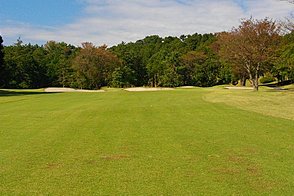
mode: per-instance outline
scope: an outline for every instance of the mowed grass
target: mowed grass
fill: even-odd
[[[198,89],[181,89],[172,91],[150,92],[126,92],[122,91],[101,93],[58,93],[46,94],[39,92],[18,92],[12,93],[0,92],[0,194],[23,195],[41,194],[48,195],[208,195],[294,195],[294,120],[264,115],[222,103],[214,103],[207,101],[207,96],[212,90]],[[283,103],[282,113],[289,103]],[[270,97],[267,92],[260,92]]]

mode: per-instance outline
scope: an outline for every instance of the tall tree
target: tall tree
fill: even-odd
[[[126,87],[130,87],[134,85],[135,81],[135,71],[130,68],[127,66],[119,66],[121,67],[117,67],[112,74],[112,80],[110,85],[113,87],[123,88]]]
[[[196,66],[204,63],[207,58],[207,57],[203,52],[197,51],[189,51],[189,52],[181,56],[180,61],[182,66],[181,73],[183,76],[183,84],[186,85],[196,85],[196,83],[194,79],[195,78]]]
[[[240,70],[246,71],[253,86],[257,92],[259,85],[259,78],[262,73],[267,70],[272,63],[274,59],[275,54],[280,41],[280,27],[273,21],[268,19],[258,20],[248,19],[241,22],[241,25],[237,28],[233,28],[232,32],[226,33],[222,33],[218,35],[218,40],[220,47],[219,53],[222,58],[229,62],[234,66],[240,67],[239,71]]]
[[[46,52],[46,61],[48,69],[48,75],[53,86],[63,86],[61,87],[69,86],[71,85],[73,72],[71,62],[75,55],[77,49],[73,46],[67,44],[63,42],[59,43],[54,41],[48,41],[44,46],[44,48]]]
[[[38,88],[43,87],[48,85],[47,76],[47,72],[46,65],[42,62],[45,57],[43,49],[39,45],[23,44],[25,45],[20,44],[16,44],[13,46],[9,46],[4,48],[5,54],[4,58],[6,73],[7,80],[6,87],[11,88]]]
[[[131,86],[142,86],[146,84],[147,77],[145,64],[143,62],[143,56],[141,52],[141,48],[142,48],[141,44],[134,43],[130,43],[126,44],[125,43],[121,43],[116,46],[112,47],[111,50],[114,54],[118,56],[118,58],[122,61],[122,65],[123,67],[118,69],[116,73],[115,78],[123,78],[124,82],[122,83],[125,83]],[[130,81],[125,81],[128,79]]]
[[[192,51],[188,52],[188,53],[183,55],[180,60],[181,61],[182,69],[182,73],[185,86],[186,85],[193,85],[205,87],[215,85],[219,83],[227,82],[228,79],[225,78],[227,74],[220,71],[222,68],[221,64],[216,55],[212,53],[209,49],[203,50]]]
[[[77,72],[77,78],[79,87],[81,88],[98,89],[105,85],[111,84],[111,78],[112,74],[116,67],[120,66],[120,62],[118,58],[113,54],[107,50],[107,46],[103,46],[97,47],[90,43],[87,42],[82,44],[82,48],[75,58],[74,61],[74,67]]]
[[[291,33],[284,35],[282,39],[282,43],[278,51],[279,57],[276,62],[274,68],[271,70],[273,75],[278,78],[279,81],[282,82],[285,80],[290,80],[294,81],[294,31],[291,32]]]
[[[4,60],[3,45],[2,46],[3,40],[1,34],[0,37],[0,87],[3,86],[4,86],[4,77],[5,73]]]

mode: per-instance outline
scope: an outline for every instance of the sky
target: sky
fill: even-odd
[[[91,42],[96,45],[100,45],[105,44],[109,46],[115,45],[124,42],[136,41],[150,35],[158,35],[162,37],[169,36],[179,36],[184,34],[205,33],[212,33],[224,31],[228,31],[239,25],[241,19],[252,17],[258,19],[262,19],[266,17],[276,20],[282,20],[292,14],[294,14],[294,5],[284,0],[0,0],[0,35],[3,37],[4,45],[13,45],[20,36],[22,42],[42,45],[51,40],[60,42],[64,42],[78,46],[83,42]]]

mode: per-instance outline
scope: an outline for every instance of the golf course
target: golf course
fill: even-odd
[[[131,92],[120,89],[107,89],[103,92],[44,92],[44,89],[34,90],[0,90],[0,195],[83,195],[294,195],[294,90],[277,90],[263,87],[257,92],[250,90],[230,90],[219,86],[210,88],[177,89],[165,91]]]

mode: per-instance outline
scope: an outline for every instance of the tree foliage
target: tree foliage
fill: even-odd
[[[46,76],[47,74],[47,69],[46,65],[42,62],[45,56],[41,48],[37,45],[33,45],[29,44],[25,45],[16,44],[15,46],[11,46],[5,47],[5,56],[4,58],[6,70],[6,76],[10,79],[6,81],[5,87],[16,88],[38,88],[43,87],[48,85],[48,81]]]
[[[279,58],[276,59],[275,65],[272,69],[271,71],[274,76],[281,82],[285,81],[286,80],[290,80],[294,81],[294,31],[292,31],[292,32],[286,35],[282,38],[282,41],[278,51]]]
[[[268,19],[261,20],[247,19],[249,20],[244,20],[238,28],[234,28],[231,32],[227,33],[222,33],[218,35],[218,40],[220,47],[219,53],[222,58],[231,63],[231,64],[242,72],[246,71],[253,86],[255,90],[258,90],[258,81],[261,74],[268,70],[273,63],[275,54],[280,41],[280,29],[278,25],[273,21]]]
[[[74,46],[70,45],[67,44],[63,42],[59,43],[54,41],[50,41],[45,44],[43,48],[45,52],[46,57],[45,58],[45,63],[47,64],[48,70],[48,75],[50,79],[50,83],[54,86],[61,86],[63,87],[72,85],[74,79],[74,75],[71,63],[77,52],[77,50]]]
[[[111,80],[112,73],[115,69],[120,63],[119,59],[117,57],[107,50],[107,46],[103,46],[97,47],[90,43],[87,42],[82,44],[82,48],[75,58],[74,61],[74,68],[77,72],[77,76],[78,82],[77,84],[79,88],[98,89],[105,85],[107,85]]]
[[[280,34],[280,26],[270,19],[259,20],[250,19],[242,21],[240,26],[231,30],[233,31],[214,34],[201,34],[183,35],[179,37],[169,36],[163,38],[157,35],[151,35],[137,41],[128,43],[123,42],[108,49],[105,45],[99,47],[87,42],[78,47],[62,42],[50,41],[41,46],[37,45],[25,44],[19,38],[14,45],[4,47],[0,38],[0,86],[6,88],[37,88],[50,86],[98,89],[104,86],[122,87],[139,86],[150,86],[175,87],[185,85],[206,87],[221,84],[236,83],[240,80],[244,86],[248,78],[257,91],[259,78],[265,76],[264,81],[268,81],[269,76],[276,78],[280,81],[289,80],[294,80],[293,50],[294,46],[293,31],[287,30]],[[281,25],[285,28],[292,25],[288,22]]]
[[[4,50],[3,44],[3,40],[1,34],[0,36],[0,87],[2,87],[3,86],[5,82],[4,83],[5,71],[4,59],[4,55],[3,48]]]

